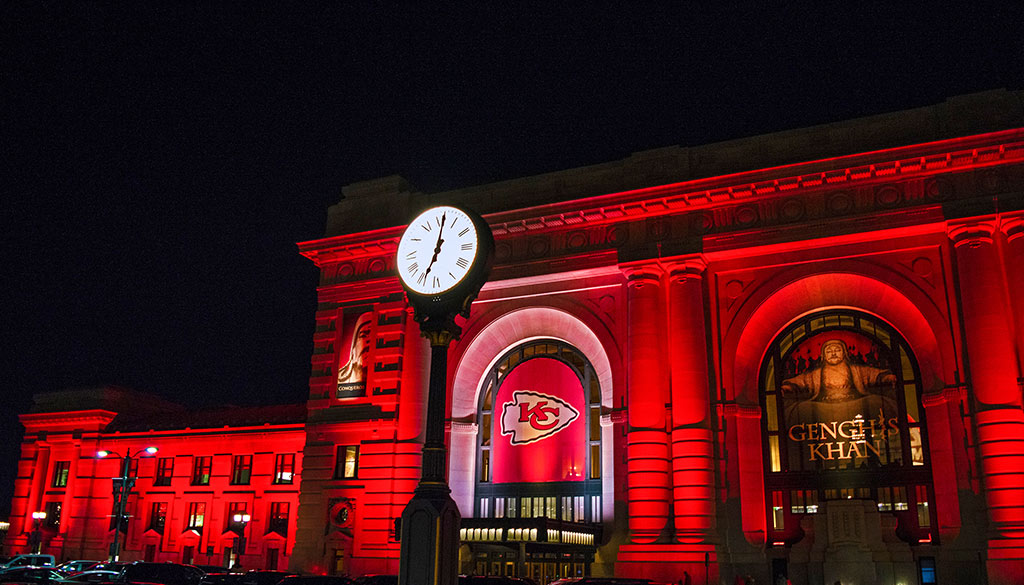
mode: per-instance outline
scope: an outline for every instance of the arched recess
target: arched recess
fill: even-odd
[[[474,420],[484,379],[499,358],[512,348],[531,339],[549,338],[567,342],[581,351],[590,362],[600,383],[602,406],[610,408],[613,403],[613,374],[609,352],[594,330],[579,317],[559,308],[534,306],[514,309],[498,316],[480,327],[467,343],[458,358],[452,382],[451,405],[452,420]],[[453,423],[449,459],[449,482],[453,497],[464,517],[473,515],[477,428],[475,424]],[[605,523],[612,520],[614,500],[613,447],[614,441],[610,426],[602,426],[602,492],[603,516]]]
[[[953,383],[957,361],[950,341],[953,337],[947,317],[935,304],[932,298],[904,276],[888,268],[858,260],[836,260],[825,265],[818,263],[798,266],[782,272],[764,283],[749,296],[723,333],[721,371],[727,398],[743,405],[756,406],[758,402],[760,366],[773,339],[791,323],[812,312],[827,309],[851,309],[871,314],[895,328],[909,344],[917,357],[925,394]],[[765,501],[762,447],[758,420],[748,431],[758,433],[737,444],[740,482],[739,488],[744,531],[749,542],[762,545],[767,534],[764,510]],[[933,476],[938,477],[955,477],[955,469],[948,456],[935,457],[933,452]],[[955,488],[936,494],[937,504],[959,516]],[[731,362],[726,361],[726,356],[734,356]]]

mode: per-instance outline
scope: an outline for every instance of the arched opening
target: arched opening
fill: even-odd
[[[475,516],[480,517],[543,517],[570,522],[601,522],[601,394],[599,381],[589,361],[572,345],[553,339],[542,339],[528,342],[514,348],[499,359],[484,380],[478,408],[477,465]]]
[[[894,328],[874,316],[853,310],[833,309],[810,313],[791,323],[772,341],[760,370],[760,401],[764,414],[762,421],[768,540],[792,545],[804,536],[799,524],[802,516],[820,513],[822,502],[833,500],[874,500],[879,512],[891,514],[898,518],[897,535],[909,543],[931,541],[935,532],[934,496],[921,394],[922,388],[920,369],[910,347]]]

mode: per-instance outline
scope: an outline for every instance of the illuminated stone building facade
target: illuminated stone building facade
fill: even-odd
[[[418,480],[429,349],[419,334],[394,273],[394,254],[404,223],[428,206],[444,203],[473,208],[490,223],[497,243],[494,269],[448,355],[448,480],[463,517],[460,562],[463,573],[525,575],[543,583],[559,576],[616,574],[674,582],[688,573],[694,583],[730,583],[749,574],[762,583],[1003,583],[1024,582],[1024,416],[1021,392],[1024,356],[1024,103],[1020,92],[997,91],[955,98],[931,107],[711,145],[646,151],[616,162],[447,192],[423,195],[398,176],[351,185],[329,213],[326,237],[299,246],[321,270],[309,399],[296,449],[297,525],[285,546],[292,569],[322,572],[397,573],[399,550],[394,525]],[[30,432],[20,473],[17,512],[26,513],[42,500]],[[83,424],[51,414],[36,429]],[[26,534],[26,520],[14,514],[11,533]],[[264,428],[292,439],[293,427],[283,424]],[[217,453],[259,451],[223,446]]]

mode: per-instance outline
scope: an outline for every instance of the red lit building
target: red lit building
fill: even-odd
[[[427,206],[443,203],[471,207],[489,221],[497,243],[494,269],[448,355],[448,480],[463,517],[459,565],[464,573],[526,575],[542,583],[559,576],[616,574],[674,582],[689,574],[694,583],[729,583],[749,574],[762,583],[983,583],[1024,583],[1024,299],[1024,94],[997,91],[955,98],[931,107],[711,145],[641,152],[621,161],[441,193],[421,194],[398,176],[350,185],[328,215],[327,236],[299,247],[321,269],[309,402],[298,420],[160,431],[128,425],[119,433],[106,410],[25,415],[27,432],[9,542],[27,544],[31,510],[63,497],[69,520],[43,546],[50,551],[87,541],[98,552],[110,535],[75,532],[74,519],[109,515],[109,484],[60,492],[49,484],[55,461],[71,461],[70,477],[95,480],[115,474],[79,454],[103,441],[139,449],[166,433],[181,445],[174,461],[209,451],[221,480],[206,500],[217,515],[234,496],[227,471],[234,453],[254,454],[251,501],[255,522],[266,522],[267,503],[288,500],[296,526],[281,538],[256,525],[249,555],[276,550],[292,569],[318,572],[397,573],[399,550],[394,524],[418,481],[429,354],[394,274],[394,253],[405,222]],[[151,538],[164,558],[181,558],[189,473],[183,470],[168,495],[174,534],[157,537],[130,523],[126,550],[141,555]],[[202,533],[193,548],[219,559],[234,541],[211,511],[216,537]],[[274,455],[293,452],[299,483],[273,490]],[[141,459],[137,503],[149,507],[154,462]]]
[[[116,388],[103,388],[36,395],[34,412],[20,416],[26,430],[12,504],[12,526],[4,546],[10,553],[27,552],[36,546],[60,559],[107,559],[114,539],[115,527],[111,477],[120,477],[125,456],[130,456],[128,476],[137,478],[124,506],[127,517],[118,540],[121,560],[171,561],[228,566],[235,564],[256,568],[287,567],[295,539],[306,409],[302,404],[271,407],[225,408],[193,412],[154,396]],[[248,525],[232,521],[235,514],[250,514]],[[37,523],[31,513],[46,512],[46,517]],[[151,446],[159,449],[151,455],[143,451]],[[105,457],[96,456],[101,450],[111,453]]]

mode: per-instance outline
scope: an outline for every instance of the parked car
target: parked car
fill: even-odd
[[[115,581],[120,577],[120,572],[111,570],[88,570],[64,577],[63,582],[68,584],[107,583]]]
[[[63,575],[55,570],[51,567],[11,567],[0,573],[0,583],[25,583],[51,585],[56,584],[62,581]]]
[[[294,576],[297,574],[285,571],[263,570],[250,570],[243,574],[241,581],[241,585],[276,585],[286,577]]]
[[[0,564],[0,568],[8,568],[25,566],[46,567],[51,567],[55,565],[55,556],[47,554],[21,554],[10,558]]]
[[[521,578],[505,576],[472,576],[460,575],[458,578],[458,585],[529,585],[529,582]]]
[[[285,578],[280,581],[278,585],[355,585],[355,582],[347,577],[341,576],[321,576],[317,575],[305,576],[300,576],[294,575]]]
[[[224,573],[207,573],[201,581],[201,585],[243,585],[243,579],[247,576],[243,573],[232,573],[226,572]]]
[[[203,571],[194,566],[175,563],[162,563],[138,561],[124,566],[116,582],[121,583],[141,583],[167,585],[199,585],[204,575]]]
[[[93,568],[100,563],[100,561],[90,560],[70,560],[62,563],[56,567],[56,570],[66,575],[70,575],[83,572]]]

